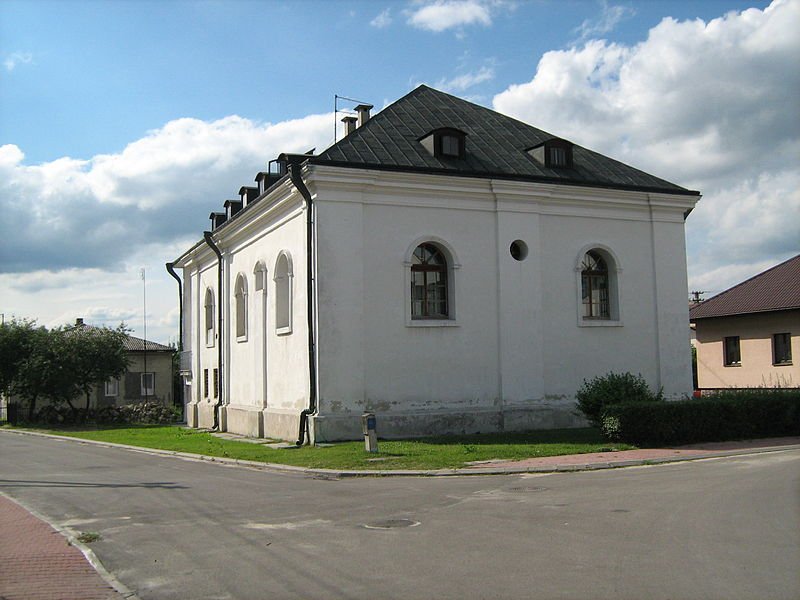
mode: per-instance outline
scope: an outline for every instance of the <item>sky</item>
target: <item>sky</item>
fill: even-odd
[[[1,0],[0,13],[0,311],[3,318],[31,318],[48,327],[71,323],[78,317],[98,326],[125,323],[139,336],[164,343],[177,341],[177,284],[163,268],[201,238],[209,217],[281,152],[321,151],[334,142],[339,114],[334,114],[335,94],[374,104],[377,111],[423,83],[495,110],[703,194],[686,224],[689,290],[702,290],[707,298],[800,252],[800,0],[750,1],[477,0],[315,1],[206,0],[202,1]],[[340,100],[339,108],[351,109],[354,103]]]

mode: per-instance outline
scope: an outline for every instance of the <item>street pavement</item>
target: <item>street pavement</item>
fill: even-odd
[[[98,532],[101,538],[89,545],[123,592],[143,598],[566,598],[799,598],[800,592],[800,450],[794,448],[649,467],[565,473],[529,473],[473,477],[348,478],[326,473],[260,470],[0,431],[0,491],[68,532]],[[5,500],[0,497],[0,540],[33,530],[21,519],[4,517]],[[8,595],[9,570],[0,561],[0,598],[69,597]],[[705,457],[743,450],[713,447]],[[576,465],[562,457],[565,470]]]

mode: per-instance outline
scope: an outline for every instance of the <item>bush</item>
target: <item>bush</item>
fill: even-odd
[[[726,392],[705,398],[673,402],[627,403],[606,406],[601,421],[601,431],[610,441],[622,441],[642,446],[676,445],[703,442],[800,435],[800,391],[794,390],[765,390]]]
[[[641,375],[635,375],[626,372],[621,374],[609,373],[604,376],[596,377],[589,381],[584,380],[582,385],[576,394],[577,406],[590,423],[596,427],[602,427],[602,415],[605,408],[612,405],[623,403],[630,403],[653,402],[662,400],[662,393],[660,389],[656,395],[651,391],[647,383]]]
[[[175,408],[163,404],[158,402],[143,402],[139,403],[126,405],[120,408],[128,423],[157,424],[165,424],[172,423],[178,420],[179,415]]]

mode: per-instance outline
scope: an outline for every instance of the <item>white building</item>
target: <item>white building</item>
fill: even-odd
[[[361,413],[376,412],[381,437],[575,426],[583,422],[574,413],[574,394],[582,380],[611,371],[641,373],[653,387],[675,398],[691,391],[684,220],[700,195],[497,113],[422,85],[370,119],[368,105],[358,106],[359,119],[347,118],[347,137],[318,155],[283,155],[257,176],[258,188],[241,188],[240,200],[225,202],[226,213],[212,213],[212,231],[171,264],[183,270],[183,334],[189,424],[258,436],[319,441],[359,437]]]

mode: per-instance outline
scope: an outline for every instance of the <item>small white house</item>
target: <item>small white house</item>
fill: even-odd
[[[189,424],[257,436],[316,441],[356,438],[361,434],[360,416],[374,411],[381,437],[566,427],[582,424],[574,409],[574,395],[583,379],[613,371],[639,373],[671,398],[691,391],[684,222],[700,195],[520,122],[423,85],[370,118],[371,105],[358,106],[359,118],[345,117],[348,135],[319,155],[282,155],[255,178],[259,187],[241,187],[238,200],[225,202],[225,213],[211,213],[212,229],[167,268],[182,268],[182,331],[187,411]]]

